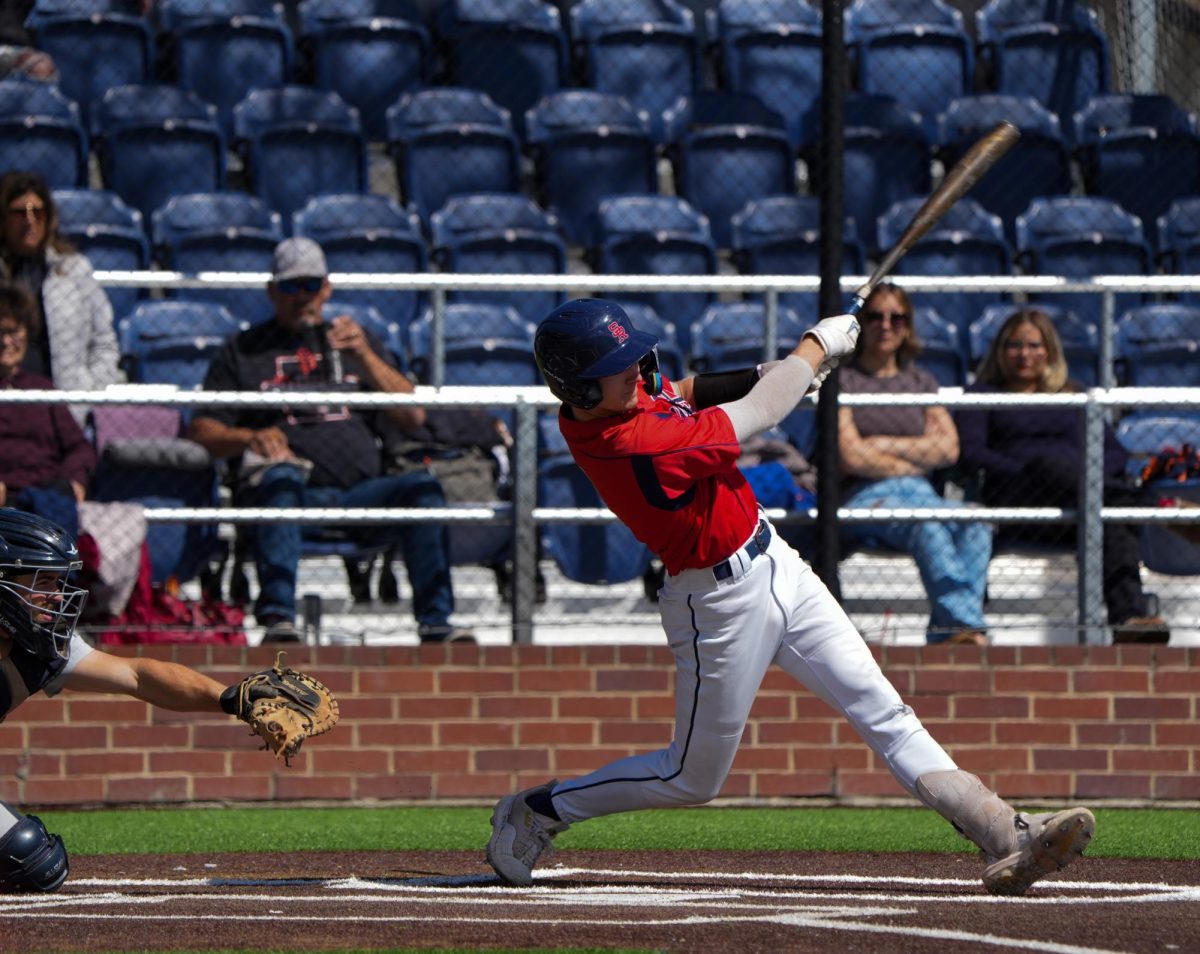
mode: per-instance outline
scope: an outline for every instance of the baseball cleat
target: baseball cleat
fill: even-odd
[[[557,834],[569,828],[569,824],[543,815],[530,808],[526,801],[527,796],[543,790],[549,793],[558,782],[552,781],[503,798],[496,804],[491,821],[493,831],[487,847],[487,861],[506,883],[519,886],[532,885],[532,870],[542,853],[553,853],[552,841]]]
[[[1087,808],[1071,808],[1059,812],[1030,815],[1021,812],[1015,815],[1016,838],[1014,850],[1007,856],[991,862],[984,872],[983,883],[989,894],[1021,896],[1034,882],[1046,875],[1062,869],[1080,857],[1094,834],[1096,822],[1093,815]]]

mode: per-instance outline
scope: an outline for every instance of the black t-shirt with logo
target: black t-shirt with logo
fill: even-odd
[[[347,488],[383,472],[376,418],[381,412],[355,410],[339,405],[281,407],[277,405],[256,408],[234,407],[196,408],[196,415],[211,418],[232,427],[259,429],[277,427],[286,435],[292,453],[313,463],[309,485]],[[369,390],[361,362],[352,354],[342,352],[340,381],[314,341],[306,341],[289,333],[274,319],[247,330],[232,338],[214,357],[204,381],[204,390],[234,391],[291,392],[335,391],[361,392]],[[370,334],[367,339],[377,354],[390,363],[386,352]]]

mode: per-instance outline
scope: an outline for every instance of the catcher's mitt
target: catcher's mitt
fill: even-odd
[[[282,757],[288,765],[306,738],[322,734],[333,728],[339,717],[338,703],[328,688],[311,676],[282,666],[284,653],[279,651],[274,668],[253,673],[237,684],[226,689],[221,696],[221,707],[248,724],[265,742],[264,749],[272,750],[277,758]]]

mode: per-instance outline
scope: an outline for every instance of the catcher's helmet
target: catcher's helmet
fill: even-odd
[[[47,662],[67,658],[69,643],[85,601],[87,591],[68,583],[68,575],[82,566],[74,540],[59,526],[39,516],[8,508],[0,508],[0,628],[8,632],[18,644]]]
[[[639,364],[648,392],[655,393],[661,389],[656,348],[659,340],[654,335],[636,330],[624,310],[616,302],[600,299],[576,299],[559,306],[542,321],[537,330],[534,345],[535,360],[552,393],[567,404],[584,409],[594,408],[602,399],[601,388],[595,379],[618,373],[635,363]]]
[[[52,892],[58,890],[67,878],[69,870],[68,855],[59,835],[49,833],[39,818],[32,815],[22,815],[4,802],[0,802],[0,823],[10,815],[17,820],[7,831],[0,832],[0,892]]]

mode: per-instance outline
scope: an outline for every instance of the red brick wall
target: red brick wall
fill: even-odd
[[[0,799],[27,805],[286,799],[489,799],[551,776],[573,777],[616,757],[661,746],[670,738],[673,709],[671,661],[665,647],[427,647],[294,649],[287,662],[323,678],[341,699],[342,722],[332,733],[309,742],[289,770],[259,751],[245,726],[224,715],[175,715],[123,698],[68,693],[29,700],[0,728]],[[1200,799],[1200,649],[1123,646],[1034,648],[885,648],[876,652],[887,675],[957,761],[1009,797]],[[904,794],[868,749],[834,713],[776,669],[767,675],[724,795],[743,797],[816,796],[896,796]],[[273,653],[263,648],[161,647],[142,651],[197,667],[228,683],[273,661]]]

